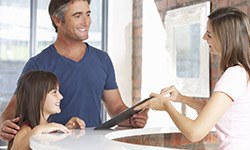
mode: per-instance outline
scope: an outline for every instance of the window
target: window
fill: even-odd
[[[48,12],[48,5],[51,0],[32,0],[28,1],[18,0],[0,0],[0,69],[0,111],[1,113],[10,99],[16,87],[16,84],[24,65],[29,58],[37,54],[46,47],[54,42],[56,38],[56,34],[51,22]],[[98,48],[103,49],[102,36],[102,21],[103,23],[102,16],[102,0],[91,1],[91,9],[92,23],[89,35],[88,43]]]
[[[0,69],[0,106],[1,112],[3,108],[4,109],[10,98],[12,94],[15,89],[17,78],[18,78],[22,68],[26,61],[29,57],[29,33],[30,23],[29,25],[30,19],[29,14],[30,2],[28,1],[15,0],[11,1],[1,0],[0,3]]]

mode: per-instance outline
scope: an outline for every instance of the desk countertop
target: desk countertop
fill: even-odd
[[[136,129],[132,129],[98,130],[93,130],[93,128],[87,128],[84,130],[78,130],[74,129],[71,133],[67,134],[62,133],[40,134],[35,135],[31,137],[30,142],[30,147],[35,150],[45,150],[43,149],[50,150],[77,150],[81,149],[96,150],[142,150],[146,149],[149,150],[167,150],[172,148],[167,148],[152,146],[148,146],[133,144],[125,143],[112,140],[112,139],[130,136],[139,135],[151,134],[160,133],[170,133],[175,131],[170,131],[165,128],[152,128]]]

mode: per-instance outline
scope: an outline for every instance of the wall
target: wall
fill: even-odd
[[[154,0],[157,7],[162,20],[164,23],[164,16],[166,11],[177,8],[182,7],[188,6],[194,4],[207,1],[208,0]],[[250,13],[250,1],[248,0],[210,0],[211,4],[211,11],[212,11],[220,7],[230,6],[234,6],[244,11],[249,17]],[[210,66],[211,73],[210,77],[211,81],[210,83],[211,92],[213,88],[215,84],[215,83],[220,75],[219,69],[218,66],[219,61],[217,57],[212,55],[210,60],[211,60]]]
[[[143,1],[152,1],[150,0],[118,0],[120,1],[109,1],[109,12],[108,33],[109,37],[108,44],[108,52],[113,62],[115,68],[117,81],[122,97],[125,102],[129,106],[136,103],[142,99],[140,98],[145,98],[150,93],[143,91],[147,94],[142,95],[141,87],[142,85],[142,78],[143,46],[142,39],[143,33]],[[159,13],[159,17],[164,23],[164,18],[166,11],[177,8],[191,5],[206,1],[207,0],[152,0],[154,2],[152,7],[156,7]],[[250,13],[250,0],[211,0],[212,6],[211,5],[212,10],[220,7],[232,5],[240,8],[249,15]],[[210,58],[210,88],[212,92],[215,83],[220,75],[218,65],[219,61],[217,57],[212,55]],[[156,79],[159,83],[161,78],[155,78],[153,77],[159,73],[152,71],[152,84],[153,86]],[[155,92],[159,92],[157,88],[154,89],[149,86],[148,91]],[[160,87],[164,87],[167,83],[161,79],[161,83]],[[159,64],[154,67],[158,67],[164,66],[164,64]],[[168,114],[163,114],[162,118],[163,118]],[[161,120],[161,117],[157,117],[157,120]],[[167,120],[166,123],[167,125],[170,120]],[[152,49],[152,54],[154,53],[154,49]]]
[[[132,101],[132,45],[132,0],[120,0],[118,1],[109,1],[108,10],[108,52],[110,56],[114,66],[116,74],[116,77],[119,89],[122,97],[125,103],[130,106]]]
[[[166,67],[166,64],[161,60],[164,60],[164,56],[157,55],[157,51],[159,51],[159,41],[163,35],[161,33],[161,29],[164,22],[164,18],[166,11],[199,3],[207,1],[208,0],[134,0],[133,9],[133,54],[132,58],[133,66],[132,78],[133,90],[133,103],[137,103],[140,99],[146,97],[152,92],[159,92],[159,87],[163,87],[167,86],[167,82],[164,78],[168,77],[166,72],[162,71],[160,67]],[[211,12],[217,8],[227,6],[234,6],[239,8],[245,12],[249,15],[250,13],[250,0],[211,0]],[[174,127],[172,122],[166,113],[160,112],[154,112],[152,115],[152,110],[149,114],[149,118],[147,126],[163,126],[167,125],[170,127]],[[213,91],[213,88],[221,73],[220,74],[218,63],[219,65],[219,61],[218,56],[210,55],[210,91]],[[162,24],[157,25],[154,24],[155,22],[146,21],[143,16],[145,11],[147,15],[151,15],[155,12],[147,12],[147,10],[143,10],[145,6],[158,11],[158,15],[150,16],[157,20],[161,20]],[[146,34],[143,29],[144,26],[152,26],[152,30],[155,31],[148,37],[143,36]],[[152,48],[144,47],[143,45],[144,38],[151,38]],[[151,61],[145,61],[144,57],[144,53],[150,50],[152,54],[151,57],[152,57]],[[144,75],[143,73],[146,69],[150,70],[151,79],[143,80]],[[189,109],[187,111],[187,115],[192,115],[191,118],[192,118],[195,112]],[[154,59],[162,63],[155,64]],[[182,109],[181,106],[177,106],[180,110]],[[199,100],[205,100],[204,98]]]
[[[140,92],[141,84],[141,75],[142,53],[143,49],[142,48],[142,38],[143,30],[142,32],[143,21],[142,10],[143,4],[143,0],[134,0],[133,9],[133,55],[132,59],[133,63],[133,96],[135,101],[132,103],[135,103],[139,101],[141,97],[141,90]],[[187,6],[198,3],[208,1],[206,0],[154,0],[156,6],[160,15],[161,21],[162,19],[162,23],[164,22],[164,18],[166,11],[173,9]],[[250,1],[248,0],[211,0],[211,5],[212,3],[211,10],[212,8],[211,12],[217,8],[227,6],[234,6],[239,8],[249,15],[250,15]],[[216,81],[220,75],[218,68],[219,59],[215,56],[211,55],[210,62],[211,60],[210,67],[211,73],[210,77],[211,81],[211,90],[212,90]]]

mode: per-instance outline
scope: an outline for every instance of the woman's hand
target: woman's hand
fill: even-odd
[[[154,110],[165,111],[167,110],[167,106],[171,103],[170,102],[168,97],[164,97],[164,94],[160,94],[152,93],[151,92],[150,97],[152,97],[151,99],[144,103],[136,107],[135,110],[140,110],[148,108],[150,108]]]
[[[180,102],[182,98],[182,96],[179,92],[174,86],[169,86],[171,87],[167,87],[161,90],[160,94],[152,93],[151,92],[150,97],[153,97],[150,100],[136,107],[135,110],[141,110],[146,108],[150,108],[154,110],[164,111],[164,110],[166,111],[168,106],[171,104],[170,101],[176,102]]]
[[[66,124],[65,126],[69,129],[84,129],[86,125],[85,126],[85,122],[81,119],[77,117],[72,117]]]
[[[163,96],[168,97],[168,100],[170,100],[174,102],[180,102],[182,98],[182,96],[179,91],[174,87],[176,86],[171,85],[173,86],[167,87],[161,90],[160,94]]]

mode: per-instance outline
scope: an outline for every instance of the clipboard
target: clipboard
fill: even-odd
[[[147,98],[143,100],[131,107],[127,109],[123,112],[114,117],[107,121],[94,128],[94,130],[108,129],[116,125],[117,125],[122,122],[126,120],[132,116],[132,115],[137,113],[142,110],[134,110],[135,107],[151,99],[153,97],[148,97],[150,98]]]

